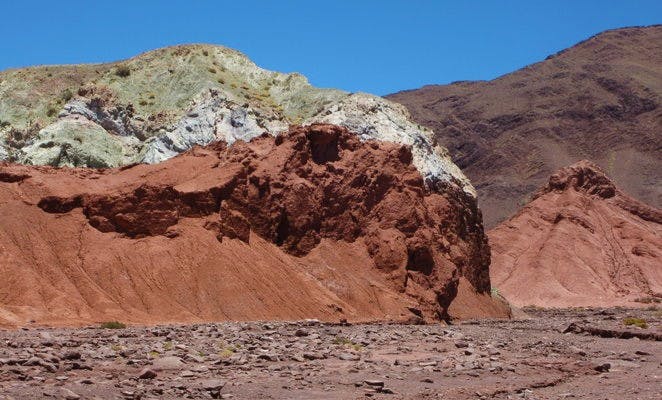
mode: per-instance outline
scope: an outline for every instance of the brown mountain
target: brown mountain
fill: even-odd
[[[430,86],[394,94],[386,97],[407,106],[416,122],[434,129],[437,139],[449,149],[455,161],[476,186],[487,227],[492,227],[512,214],[528,200],[533,192],[557,169],[582,159],[590,159],[606,171],[619,186],[641,200],[658,207],[662,206],[662,76],[662,25],[606,31],[542,61],[491,81],[467,82]]]
[[[434,320],[456,317],[507,315],[508,309],[490,297],[489,251],[475,198],[454,184],[430,189],[413,163],[411,147],[385,142],[361,141],[346,129],[329,124],[295,128],[275,138],[265,134],[247,143],[239,141],[228,147],[223,141],[205,148],[199,147],[160,164],[127,166],[115,169],[59,168],[0,164],[0,325],[21,325],[31,321],[50,324],[72,324],[109,320],[146,323],[218,320],[285,319],[318,318],[324,320],[405,320],[413,317]]]
[[[490,231],[489,236],[492,249],[492,263],[490,270],[493,286],[512,303],[518,306],[534,305],[547,307],[592,306],[615,306],[632,305],[635,300],[661,298],[662,294],[662,211],[639,202],[618,189],[597,166],[587,161],[581,161],[555,173],[532,201],[511,218]]]

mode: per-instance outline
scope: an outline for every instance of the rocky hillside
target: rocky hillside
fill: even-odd
[[[434,129],[437,140],[449,149],[454,160],[476,186],[487,226],[492,227],[517,211],[555,170],[582,159],[591,159],[609,174],[619,186],[641,200],[658,207],[662,207],[662,107],[662,25],[642,28],[629,28],[607,31],[549,57],[545,60],[489,82],[459,82],[448,85],[425,87],[388,96],[388,98],[406,105],[417,122]]]
[[[220,140],[230,144],[239,139],[248,140],[267,132],[274,135],[287,130],[289,124],[332,123],[347,127],[364,139],[379,139],[413,146],[414,163],[427,179],[456,183],[473,193],[473,188],[448,156],[444,148],[431,144],[429,131],[411,122],[404,107],[368,94],[351,94],[337,90],[313,88],[302,75],[271,72],[258,67],[242,54],[220,46],[186,45],[155,50],[125,61],[108,64],[34,67],[0,72],[0,159],[31,165],[114,167],[136,163],[157,163],[196,146]]]
[[[662,296],[662,210],[650,207],[626,195],[595,165],[587,161],[581,161],[552,175],[547,184],[537,194],[534,200],[512,217],[489,232],[490,243],[492,247],[492,263],[490,270],[493,286],[512,303],[519,306],[534,305],[546,307],[605,306],[621,306],[660,300]]]
[[[50,324],[74,324],[115,319],[138,323],[317,318],[324,320],[435,320],[459,317],[508,315],[508,309],[491,298],[488,268],[490,254],[475,198],[457,185],[431,186],[416,168],[411,147],[380,141],[361,141],[357,134],[333,124],[293,128],[275,138],[266,133],[248,143],[239,140],[230,146],[221,141],[204,148],[199,147],[159,164],[139,164],[113,169],[62,168],[0,164],[0,272],[0,324],[21,325],[31,321]]]

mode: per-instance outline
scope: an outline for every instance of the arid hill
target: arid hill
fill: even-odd
[[[477,188],[486,226],[492,227],[517,211],[555,170],[583,159],[591,159],[609,174],[619,186],[640,200],[658,207],[662,206],[662,93],[662,25],[619,29],[602,33],[537,63],[491,81],[467,82],[430,86],[394,94],[386,97],[407,106],[415,121],[434,129],[437,140],[448,148],[454,160]]]
[[[619,306],[634,305],[633,301],[649,301],[662,298],[662,211],[639,202],[618,189],[597,166],[587,161],[581,161],[552,175],[547,185],[538,192],[535,198],[514,216],[488,233],[492,250],[492,263],[490,270],[493,286],[513,304],[519,306],[534,305],[547,307],[598,306]]]
[[[379,141],[362,141],[347,129],[332,125],[312,125],[273,137],[266,133],[248,143],[238,140],[231,147],[222,142],[188,152],[156,165],[132,165],[116,169],[59,168],[0,163],[0,324],[21,325],[32,321],[49,324],[75,324],[109,320],[142,323],[269,319],[374,320],[442,319],[458,317],[507,315],[508,309],[490,298],[489,251],[475,198],[456,183],[425,180],[414,165],[411,147]]]

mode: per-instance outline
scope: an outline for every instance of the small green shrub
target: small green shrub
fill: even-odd
[[[216,71],[215,69],[210,67],[209,69],[208,67],[208,71],[213,74],[217,73],[216,72]]]
[[[116,321],[108,321],[100,324],[100,327],[104,329],[122,329],[126,328],[126,325],[120,322]]]
[[[228,358],[232,356],[235,352],[236,351],[235,348],[231,347],[225,347],[227,348],[223,348],[219,353],[219,356],[222,358]]]
[[[67,89],[64,90],[61,95],[61,99],[65,102],[68,102],[73,96],[73,94],[71,90],[67,88]]]
[[[646,319],[629,317],[630,318],[625,318],[623,322],[626,326],[634,326],[645,329],[648,327]]]
[[[49,107],[46,113],[48,117],[53,117],[57,112],[57,110],[53,107]]]
[[[362,347],[361,345],[354,342],[348,338],[341,336],[337,336],[333,339],[332,343],[336,345],[339,345],[353,348],[355,351],[359,351],[363,348]]]
[[[130,75],[131,71],[129,67],[125,65],[121,65],[117,67],[114,74],[120,77],[127,77]]]

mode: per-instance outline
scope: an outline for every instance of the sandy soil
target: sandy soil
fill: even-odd
[[[357,399],[361,398],[398,399],[552,399],[571,398],[594,399],[657,399],[662,391],[661,310],[652,307],[646,310],[611,309],[527,310],[529,318],[517,320],[483,320],[454,325],[353,325],[323,324],[315,321],[230,323],[180,326],[133,327],[115,330],[92,327],[74,329],[30,328],[0,331],[0,399],[66,398],[143,399],[169,398],[304,399]],[[595,336],[580,329],[585,328],[630,334],[636,337],[628,339]],[[644,318],[649,326],[644,329],[625,326],[623,320],[628,317]]]

